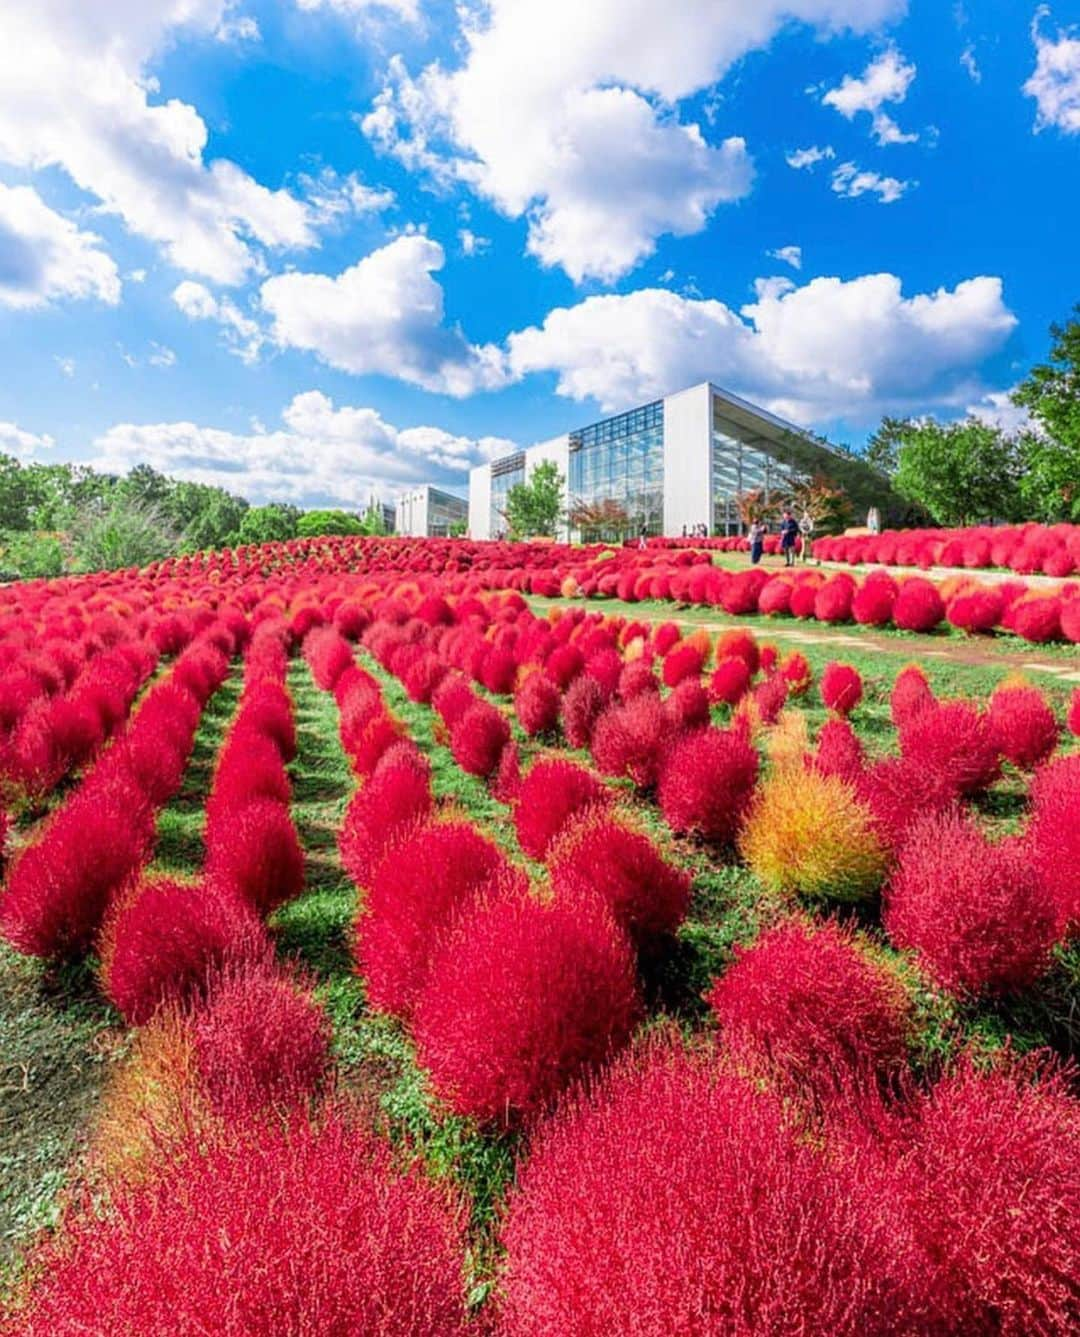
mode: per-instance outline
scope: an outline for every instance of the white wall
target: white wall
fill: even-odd
[[[468,511],[468,530],[470,538],[477,540],[490,539],[491,477],[491,465],[485,464],[472,469],[469,478]]]
[[[563,479],[564,485],[564,497],[568,494],[569,478],[569,434],[564,435],[527,448],[525,452],[525,471],[527,479],[538,464],[547,461],[554,461]],[[567,526],[563,524],[556,536],[560,541],[567,542],[569,537]]]
[[[426,537],[428,532],[428,488],[420,487],[399,495],[396,504],[395,534],[408,537]]]
[[[712,479],[711,456],[712,391],[708,382],[665,398],[663,450],[664,486],[663,531],[669,537],[681,536],[684,524],[690,533],[696,524],[712,524]]]

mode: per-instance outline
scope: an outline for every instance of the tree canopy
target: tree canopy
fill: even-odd
[[[297,525],[297,534],[301,537],[314,537],[330,535],[360,535],[365,532],[363,526],[356,516],[342,510],[328,509],[308,511],[301,515]]]
[[[1051,326],[1052,345],[1048,362],[1035,366],[1013,393],[1013,403],[1028,410],[1035,428],[1023,440],[1024,466],[1022,493],[1032,518],[1051,522],[1059,520],[1080,521],[1080,309],[1079,305],[1068,324]]]
[[[525,538],[533,536],[554,537],[565,514],[564,501],[565,481],[555,462],[548,460],[537,464],[526,481],[510,488],[507,495],[505,514],[511,538]]]
[[[995,519],[1009,520],[1022,518],[1023,508],[1020,486],[1023,464],[1021,444],[996,426],[971,418],[955,423],[940,423],[931,419],[907,423],[899,433],[896,471],[893,482],[896,491],[908,500],[924,507],[934,520],[943,525],[963,525]]]

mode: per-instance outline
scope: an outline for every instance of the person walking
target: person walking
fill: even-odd
[[[799,522],[799,531],[801,539],[801,558],[804,565],[810,560],[812,536],[814,528],[814,522],[809,512],[804,511]]]
[[[759,521],[754,521],[750,527],[749,534],[751,563],[756,566],[761,560],[764,548],[765,528],[764,524]]]
[[[780,547],[785,559],[785,566],[790,567],[795,564],[795,547],[799,534],[799,525],[790,510],[785,510],[779,527],[780,539]]]

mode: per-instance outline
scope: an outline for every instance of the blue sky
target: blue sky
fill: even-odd
[[[460,7],[437,0],[0,0],[0,448],[26,459],[77,459],[119,472],[142,460],[175,475],[222,484],[253,499],[356,505],[424,478],[463,490],[470,465],[710,376],[728,389],[857,446],[885,413],[981,414],[1015,423],[1006,393],[1048,349],[1048,326],[1080,300],[1074,231],[1080,208],[1080,0],[1041,5],[1006,0],[759,0],[753,7],[696,0],[471,0]]]

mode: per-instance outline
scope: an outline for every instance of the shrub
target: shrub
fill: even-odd
[[[913,950],[929,976],[940,986],[957,994],[1002,995],[1025,989],[1047,971],[1058,919],[1050,896],[1041,883],[1022,843],[1012,838],[991,846],[973,819],[954,811],[923,818],[911,826],[886,892],[884,923],[895,944]]]
[[[699,645],[688,640],[682,642],[669,651],[663,662],[663,678],[666,685],[673,688],[687,678],[699,677],[705,665],[706,651]]]
[[[399,761],[388,759],[362,788],[354,794],[346,810],[339,835],[339,848],[342,864],[349,876],[358,887],[365,887],[386,850],[415,826],[427,820],[433,805],[430,780],[430,768],[427,762],[410,758]]]
[[[388,852],[375,871],[356,925],[356,967],[365,981],[367,998],[376,1009],[408,1017],[416,994],[424,980],[436,939],[479,887],[510,871],[505,858],[496,846],[466,822],[434,822],[420,828]]]
[[[736,628],[723,631],[718,638],[715,649],[715,658],[717,665],[731,657],[743,659],[751,677],[758,671],[760,660],[760,650],[754,635],[748,631]]]
[[[228,971],[210,982],[208,1003],[195,1012],[192,1022],[194,1056],[202,1088],[215,1114],[232,1121],[268,1108],[286,1109],[302,1104],[318,1091],[330,1069],[330,1024],[325,1014],[306,991],[267,963],[251,968]]]
[[[665,750],[672,738],[674,728],[658,697],[650,692],[633,698],[626,704],[611,704],[594,723],[591,740],[592,756],[599,770],[606,775],[619,778],[630,777],[639,789],[648,789],[655,785]]]
[[[653,671],[651,663],[641,658],[627,662],[620,673],[617,694],[624,702],[645,692],[658,693],[660,689],[660,683]]]
[[[532,767],[522,783],[514,810],[514,819],[518,842],[523,852],[535,860],[544,860],[552,841],[559,835],[571,818],[587,809],[605,806],[609,800],[608,792],[601,782],[587,770],[569,761],[556,759],[538,761]]]
[[[153,813],[131,776],[122,767],[96,771],[45,824],[43,831],[12,860],[0,899],[0,930],[11,945],[24,954],[52,958],[74,958],[88,950],[99,929],[111,896],[150,857],[154,831]]]
[[[569,1083],[606,1058],[626,1041],[641,1011],[629,945],[606,914],[591,906],[572,905],[561,899],[546,905],[528,896],[504,895],[479,906],[460,920],[431,961],[428,978],[416,1001],[414,1030],[419,1060],[429,1073],[436,1093],[454,1112],[487,1123],[512,1125],[544,1110]]]
[[[970,702],[957,700],[933,704],[900,724],[899,743],[902,756],[935,777],[957,795],[970,796],[983,792],[999,777],[1000,767],[997,745],[989,719]]]
[[[608,698],[598,681],[591,676],[583,675],[573,680],[562,701],[562,723],[564,736],[572,748],[587,748],[590,743],[593,726],[607,703]]]
[[[709,691],[711,699],[718,703],[734,706],[741,700],[748,690],[752,674],[744,657],[732,654],[720,660],[709,681]]]
[[[267,915],[279,906],[299,895],[304,885],[304,856],[288,807],[271,798],[254,798],[232,809],[225,829],[218,829],[207,847],[206,880],[216,890],[240,899],[262,915]]]
[[[903,668],[896,677],[890,697],[890,712],[893,723],[898,729],[911,720],[923,709],[937,704],[923,667],[917,663],[910,663]]]
[[[758,599],[758,612],[763,615],[772,616],[793,613],[792,602],[793,595],[796,588],[788,577],[778,575],[771,578],[762,589]],[[813,598],[812,591],[808,591],[811,607]],[[808,612],[795,615],[808,616]]]
[[[682,680],[664,702],[664,710],[676,734],[708,725],[711,717],[709,696],[699,677],[693,677]]]
[[[820,687],[822,700],[827,709],[845,718],[857,707],[862,699],[863,691],[862,680],[857,670],[851,666],[833,661],[823,671]]]
[[[814,768],[823,775],[831,775],[854,784],[862,774],[865,766],[865,755],[862,743],[846,719],[833,719],[827,721],[822,727],[818,736],[817,748],[813,761]]]
[[[894,852],[904,843],[910,825],[924,814],[945,812],[957,803],[956,786],[939,772],[928,770],[915,760],[891,756],[869,763],[853,782],[860,799],[873,814],[875,830],[888,848]]]
[[[1074,736],[1080,737],[1080,688],[1073,690],[1067,717],[1067,727]]]
[[[1075,1154],[1080,1130],[1080,1106],[1060,1073],[1008,1059],[991,1071],[980,1071],[968,1060],[917,1100],[914,1144],[896,1163],[889,1189],[904,1205],[921,1251],[922,1266],[935,1278],[944,1309],[940,1321],[948,1332],[995,1332],[1007,1337],[1074,1332],[1080,1313],[1080,1158]]]
[[[832,624],[850,621],[855,590],[855,583],[851,576],[846,573],[841,573],[826,580],[816,593],[813,610],[813,615],[817,620]]]
[[[510,742],[510,726],[505,717],[489,701],[477,700],[458,720],[451,728],[451,751],[458,764],[466,773],[486,779],[496,771],[503,748]]]
[[[828,1333],[842,1337],[912,1330],[889,1278],[893,1241],[875,1223],[841,1170],[796,1132],[777,1097],[669,1045],[656,1045],[619,1063],[597,1087],[569,1101],[535,1138],[509,1198],[501,1239],[506,1249],[504,1327],[509,1337],[548,1337],[552,1333],[713,1335],[719,1333]]]
[[[1036,773],[1030,788],[1031,819],[1027,834],[1029,849],[1039,883],[1054,903],[1060,932],[1075,932],[1080,926],[1080,877],[1076,874],[1080,864],[1080,754],[1055,759]]]
[[[987,588],[974,588],[957,594],[948,603],[946,613],[949,622],[954,626],[970,634],[991,632],[1001,619],[1004,608],[1002,597],[996,589]]]
[[[432,695],[431,702],[447,728],[452,728],[455,724],[478,699],[476,693],[466,679],[458,673],[451,672],[442,681]]]
[[[378,1337],[421,1337],[426,1334],[466,1333],[463,1287],[464,1248],[459,1215],[419,1171],[396,1172],[387,1146],[332,1114],[314,1126],[299,1118],[277,1126],[245,1119],[207,1144],[194,1132],[182,1143],[160,1177],[138,1188],[113,1193],[104,1214],[86,1210],[71,1220],[53,1244],[43,1246],[32,1267],[37,1280],[18,1319],[26,1337],[75,1331],[129,1333],[363,1333]]]
[[[945,605],[937,588],[932,582],[921,577],[910,577],[902,580],[892,611],[892,619],[897,628],[916,633],[927,633],[937,628],[945,617]]]
[[[1037,593],[1020,599],[1010,607],[1007,614],[1009,629],[1029,642],[1041,644],[1060,639],[1062,634],[1061,618],[1062,602],[1055,594]]]
[[[304,640],[303,653],[317,686],[323,691],[331,692],[342,674],[354,664],[353,649],[340,631],[330,627],[316,627],[308,633]]]
[[[801,696],[808,690],[812,682],[812,673],[807,660],[801,652],[795,651],[790,654],[782,663],[779,668],[779,674],[783,679],[791,696]]]
[[[880,885],[885,871],[885,851],[874,829],[871,813],[856,797],[852,788],[838,777],[790,768],[772,772],[759,788],[739,838],[740,849],[749,866],[768,889],[778,892],[795,892],[811,899],[855,901],[871,896]]]
[[[830,920],[816,925],[798,917],[788,919],[763,933],[750,947],[736,949],[735,961],[712,986],[707,998],[721,1026],[725,1044],[742,1058],[766,1067],[779,1081],[803,1088],[818,1099],[846,1090],[851,1082],[874,1075],[895,1076],[905,1067],[912,1028],[912,1002],[897,976],[871,958],[852,933]]]
[[[619,925],[639,947],[649,945],[653,940],[674,932],[685,918],[691,895],[690,877],[663,859],[650,838],[593,808],[570,821],[549,849],[547,860],[554,895],[580,905],[597,895]]]
[[[529,675],[516,691],[514,699],[515,712],[522,729],[529,737],[552,732],[557,728],[561,705],[561,698],[557,686],[539,671]]]
[[[1007,680],[991,695],[988,715],[990,727],[998,752],[1019,769],[1032,770],[1050,757],[1057,745],[1058,728],[1054,713],[1039,690],[1024,682],[1011,682]]]
[[[778,671],[767,677],[754,688],[752,700],[754,708],[763,724],[770,725],[777,723],[789,696],[789,684],[783,673]]]
[[[689,733],[674,744],[667,756],[661,771],[657,799],[665,819],[673,831],[680,834],[693,834],[720,846],[732,841],[753,793],[758,771],[758,756],[743,732],[734,729],[722,730],[711,727]]]
[[[855,592],[851,606],[851,615],[857,624],[880,627],[889,625],[893,619],[894,608],[899,591],[896,582],[886,572],[872,572]]]
[[[134,883],[113,907],[102,931],[100,973],[104,991],[130,1025],[143,1025],[163,1003],[187,1003],[203,995],[211,975],[226,964],[259,960],[269,952],[269,945],[259,923],[242,903],[205,885],[164,878]]]

